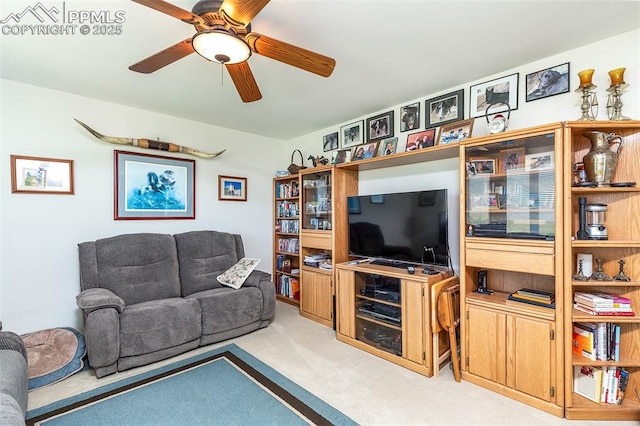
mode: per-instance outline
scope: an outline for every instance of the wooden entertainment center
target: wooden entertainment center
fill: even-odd
[[[461,378],[560,417],[596,420],[640,420],[640,403],[634,391],[640,388],[640,201],[640,121],[581,121],[555,123],[474,138],[455,143],[332,166],[333,173],[347,172],[348,190],[332,189],[343,198],[332,198],[334,207],[349,194],[356,195],[358,172],[458,157],[460,188],[460,278],[443,269],[438,275],[411,274],[405,269],[349,262],[346,211],[333,212],[331,230],[306,231],[312,236],[319,232],[330,235],[331,251],[338,253],[324,283],[322,301],[326,314],[335,318],[336,336],[342,341],[429,377],[438,373],[446,350],[442,333],[436,330],[434,293],[443,283],[460,279]],[[591,187],[575,185],[575,167],[592,148],[586,132],[595,131],[620,135],[622,144],[612,182],[625,185]],[[594,402],[575,392],[575,373],[581,367],[625,369],[629,376],[626,395],[621,404]],[[582,323],[613,323],[621,328],[619,360],[592,360],[573,352],[573,324]],[[573,308],[575,292],[603,292],[630,299],[635,316],[593,316]],[[605,222],[609,238],[605,240],[576,240],[579,225],[578,198],[608,206]],[[617,275],[621,264],[630,281],[575,280],[578,254],[587,254],[600,261],[603,274]],[[363,294],[367,281],[379,277],[397,281],[399,301],[381,300]],[[553,307],[542,307],[510,300],[510,295],[524,287],[553,294]],[[375,303],[394,318],[373,317],[366,303]],[[491,294],[477,292],[480,275],[485,276]],[[303,278],[299,284],[303,297],[306,283]],[[312,279],[311,294],[319,291]],[[333,299],[327,295],[335,296],[335,312],[331,305]],[[301,175],[287,177],[300,180]],[[304,260],[297,254],[299,265]]]

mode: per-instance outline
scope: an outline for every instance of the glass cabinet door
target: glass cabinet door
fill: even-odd
[[[470,146],[465,149],[466,179],[466,236],[472,236],[494,238],[508,238],[542,240],[553,240],[555,235],[555,164],[554,151],[554,133],[512,140],[508,140],[484,145]]]
[[[302,214],[303,220],[302,224],[303,229],[320,230],[332,230],[331,179],[331,171],[326,171],[302,175],[303,199],[303,210]]]

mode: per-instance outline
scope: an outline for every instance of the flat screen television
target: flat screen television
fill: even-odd
[[[352,257],[374,259],[374,263],[403,267],[416,265],[425,266],[436,265],[449,267],[447,189],[392,193],[348,197],[349,251]]]

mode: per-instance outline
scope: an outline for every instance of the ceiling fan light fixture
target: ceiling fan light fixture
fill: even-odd
[[[226,64],[234,64],[246,61],[251,55],[251,51],[247,43],[242,40],[238,37],[224,30],[209,30],[205,31],[201,31],[192,38],[192,44],[195,51],[206,59],[215,62]]]

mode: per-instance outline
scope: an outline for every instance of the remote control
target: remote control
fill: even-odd
[[[410,274],[414,274],[415,272],[415,268],[411,266],[407,267],[407,272]]]

